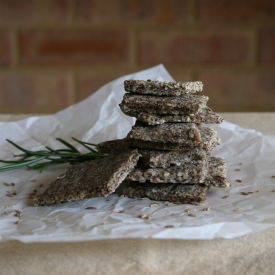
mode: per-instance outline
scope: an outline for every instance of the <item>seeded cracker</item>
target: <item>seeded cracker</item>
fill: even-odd
[[[163,151],[143,150],[139,150],[142,156],[141,159],[142,164],[147,167],[156,168],[154,167],[163,168],[167,168],[171,166],[176,166],[178,167],[188,163],[201,160],[205,160],[207,156],[206,152],[205,151],[198,148],[195,148],[191,150],[179,151]]]
[[[206,107],[206,104],[208,100],[208,96],[203,96],[187,94],[182,96],[168,97],[162,97],[143,95],[125,94],[122,102],[120,105],[121,110],[127,115],[127,110],[132,109],[138,112],[144,112],[152,114],[165,115],[174,115],[193,114],[201,110]]]
[[[207,177],[208,171],[208,162],[206,158],[205,160],[193,161],[194,162],[185,163],[178,167],[174,166],[167,168],[135,168],[128,176],[128,180],[135,181],[141,183],[147,182],[159,184],[160,183],[191,183],[189,182],[196,183],[203,183]]]
[[[175,203],[189,203],[200,202],[205,200],[205,194],[208,189],[208,187],[197,185],[192,185],[170,184],[151,184],[145,183],[137,184],[129,181],[124,183],[115,191],[120,195],[124,195],[131,198],[142,198],[146,197],[153,200],[162,201],[167,201]]]
[[[229,187],[230,185],[229,181],[228,181],[226,176],[227,174],[226,164],[224,159],[215,157],[211,157],[209,161],[209,168],[208,176],[206,181],[206,185],[207,184],[218,187]]]
[[[165,82],[149,80],[146,81],[142,80],[126,80],[125,82],[124,80],[124,85],[125,91],[132,93],[149,95],[166,96],[179,96],[188,93],[192,93],[201,92],[203,89],[203,84],[201,81],[191,82],[169,82],[165,81]]]
[[[141,126],[134,126],[129,134],[127,138],[130,140],[132,146],[137,148],[144,149],[167,150],[175,150],[191,148],[197,147],[202,148],[208,151],[212,150],[219,142],[219,137],[218,139],[217,133],[214,129],[202,127],[195,124],[190,123],[186,124],[180,123],[171,124],[166,124],[147,127]]]
[[[144,150],[140,149],[139,152],[141,156],[139,161],[145,166],[153,168],[158,167],[162,168],[166,168],[172,166],[179,166],[185,163],[188,163],[195,160],[202,160],[206,159],[207,155],[205,151],[199,148],[191,148],[193,149],[188,149],[176,151],[166,151]],[[112,140],[100,143],[98,146],[99,151],[103,153],[110,153],[112,154],[119,153],[126,150],[131,150],[130,144],[129,140],[125,139],[119,139],[115,140]]]
[[[195,123],[216,124],[220,123],[224,120],[223,119],[219,114],[215,113],[208,107],[204,108],[199,112],[194,113],[196,114],[174,115],[164,115],[152,114],[144,112],[137,111],[133,109],[125,107],[124,108],[124,113],[128,115],[129,116],[135,117],[141,122],[145,124],[152,125],[157,125],[167,123]]]
[[[80,200],[88,198],[104,196],[105,197],[114,192],[121,183],[134,168],[135,167],[140,156],[136,150],[124,153],[114,156],[114,155],[94,160],[73,166],[67,170],[64,176],[58,178],[53,182],[49,186],[44,193],[35,197],[34,202],[35,205],[45,205]]]

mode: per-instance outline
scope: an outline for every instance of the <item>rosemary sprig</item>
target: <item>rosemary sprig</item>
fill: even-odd
[[[37,170],[41,170],[52,165],[68,163],[70,164],[74,164],[106,156],[106,154],[99,153],[96,145],[91,143],[82,141],[75,138],[72,138],[75,142],[79,144],[89,152],[82,153],[74,146],[68,142],[60,138],[56,139],[65,147],[60,149],[54,149],[47,146],[44,150],[39,150],[35,151],[29,150],[24,148],[12,141],[8,139],[6,141],[21,152],[18,154],[14,154],[15,160],[1,160],[0,158],[0,163],[3,163],[7,165],[0,166],[0,172],[14,170],[14,169],[25,168]]]

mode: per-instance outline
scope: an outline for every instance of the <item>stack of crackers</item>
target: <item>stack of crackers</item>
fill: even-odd
[[[177,203],[195,203],[205,200],[206,191],[212,186],[221,187],[228,186],[226,175],[226,166],[223,159],[211,156],[211,152],[219,142],[219,138],[215,130],[201,124],[221,123],[223,119],[207,106],[208,97],[201,94],[203,87],[202,82],[165,82],[146,80],[128,80],[124,82],[126,93],[120,106],[124,113],[137,119],[129,134],[123,139],[104,142],[98,145],[98,150],[107,156],[73,166],[51,183],[45,191],[34,198],[34,204],[39,205],[45,205],[72,201],[95,197],[107,196],[115,192],[118,194],[133,198],[142,198],[146,197],[155,200],[162,200]]]

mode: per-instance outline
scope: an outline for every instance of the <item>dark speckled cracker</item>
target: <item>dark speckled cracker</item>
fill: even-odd
[[[190,162],[196,160],[202,160],[206,159],[207,155],[206,151],[200,148],[193,148],[189,149],[174,151],[166,151],[139,149],[139,153],[141,154],[140,161],[143,166],[154,168],[157,167],[166,168],[172,166],[181,166],[182,164]],[[115,140],[111,140],[98,144],[98,150],[103,153],[111,153],[116,154],[126,150],[131,150],[131,142],[126,139],[119,139]]]
[[[146,197],[153,200],[162,201],[169,201],[175,203],[193,203],[200,202],[205,200],[206,191],[208,190],[208,186],[193,185],[171,184],[165,184],[167,183],[159,184],[152,184],[144,183],[138,184],[134,182],[126,181],[117,189],[116,193],[132,198],[144,198]]]
[[[97,159],[70,167],[63,176],[59,176],[43,193],[34,198],[34,205],[47,205],[80,200],[88,198],[104,196],[105,197],[114,192],[131,171],[133,170],[137,163],[140,156],[136,149],[129,152],[123,153],[115,156],[111,155],[103,158]]]
[[[165,150],[175,150],[199,147],[204,149],[208,151],[212,150],[219,142],[219,139],[215,130],[211,128],[202,127],[195,124],[189,123],[185,124],[181,123],[171,123],[169,124],[165,124],[147,127],[136,125],[132,128],[131,132],[127,136],[131,144],[131,146],[142,149]]]
[[[144,150],[140,150],[141,155],[142,155],[141,159],[142,163],[145,167],[149,167],[153,168],[157,167],[162,168],[167,168],[172,166],[176,166],[178,167],[186,163],[189,163],[193,161],[203,160],[207,158],[207,154],[204,150],[197,148],[192,148],[192,149],[181,151],[162,151]]]
[[[194,123],[198,124],[202,123],[209,124],[217,124],[222,122],[223,118],[218,114],[214,112],[208,107],[207,107],[198,112],[194,113],[196,114],[174,115],[164,115],[152,114],[144,112],[137,111],[133,109],[128,108],[124,108],[124,113],[125,113],[130,116],[135,117],[141,122],[150,125],[157,125],[167,123]]]
[[[176,97],[162,97],[143,95],[125,94],[122,102],[120,105],[122,111],[127,115],[129,109],[133,109],[137,112],[144,112],[152,114],[165,115],[174,115],[189,114],[193,114],[197,112],[206,107],[207,102],[209,97],[205,96],[187,94],[182,96]]]
[[[191,182],[196,184],[204,182],[208,174],[208,159],[203,159],[205,160],[200,160],[183,163],[181,166],[173,166],[166,168],[156,168],[140,167],[136,167],[128,176],[128,180],[135,181],[141,183],[147,182],[159,184],[160,183],[178,183],[187,184]]]
[[[178,82],[166,81],[144,80],[128,80],[124,81],[124,87],[127,92],[139,94],[144,94],[162,96],[179,96],[188,93],[192,93],[201,92],[203,89],[203,84],[201,81],[189,82]]]

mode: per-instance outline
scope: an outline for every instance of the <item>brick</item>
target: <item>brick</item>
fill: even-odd
[[[6,32],[0,32],[0,65],[8,65],[11,61],[11,50],[10,35]]]
[[[53,31],[30,31],[21,33],[19,38],[20,48],[21,63],[26,64],[55,64],[59,65],[76,64],[121,64],[128,61],[129,46],[128,35],[124,31],[96,30],[95,31],[89,30],[76,31],[68,30],[57,30]]]
[[[217,71],[215,72],[202,72],[198,75],[198,79],[204,81],[204,93],[210,97],[209,104],[214,110],[223,112],[226,111],[232,112],[239,111],[275,111],[275,101],[273,100],[275,83],[275,71],[255,72],[237,72],[239,71],[221,72]]]
[[[75,1],[76,22],[81,22],[104,23],[108,22],[113,24],[120,23],[176,23],[189,22],[191,19],[191,12],[189,12],[189,4],[190,0],[180,1],[182,0],[152,0],[148,1],[132,0],[115,0],[107,2],[100,0],[83,0],[79,1]]]
[[[202,64],[245,64],[249,62],[251,51],[250,39],[248,34],[243,32],[215,32],[211,33],[207,32],[174,32],[170,31],[156,32],[151,31],[142,33],[139,37],[138,47],[139,47],[138,59],[141,64],[153,64],[160,63],[177,65]]]
[[[33,73],[0,73],[0,113],[48,113],[57,111],[69,105],[70,103],[68,78],[66,75],[55,73],[45,73],[41,74]]]
[[[246,24],[253,22],[258,22],[275,21],[275,0],[250,0],[249,2],[246,0],[198,0],[197,4],[198,10],[198,16],[200,21],[205,23],[210,22],[220,22],[224,23],[241,22]]]
[[[263,29],[260,31],[259,40],[259,60],[261,64],[275,64],[275,28],[271,28],[267,29]]]
[[[8,1],[4,0],[0,0],[0,24],[17,24],[41,23],[66,22],[68,16],[69,0],[51,0],[47,1],[33,0],[24,1],[20,0],[10,0]]]

